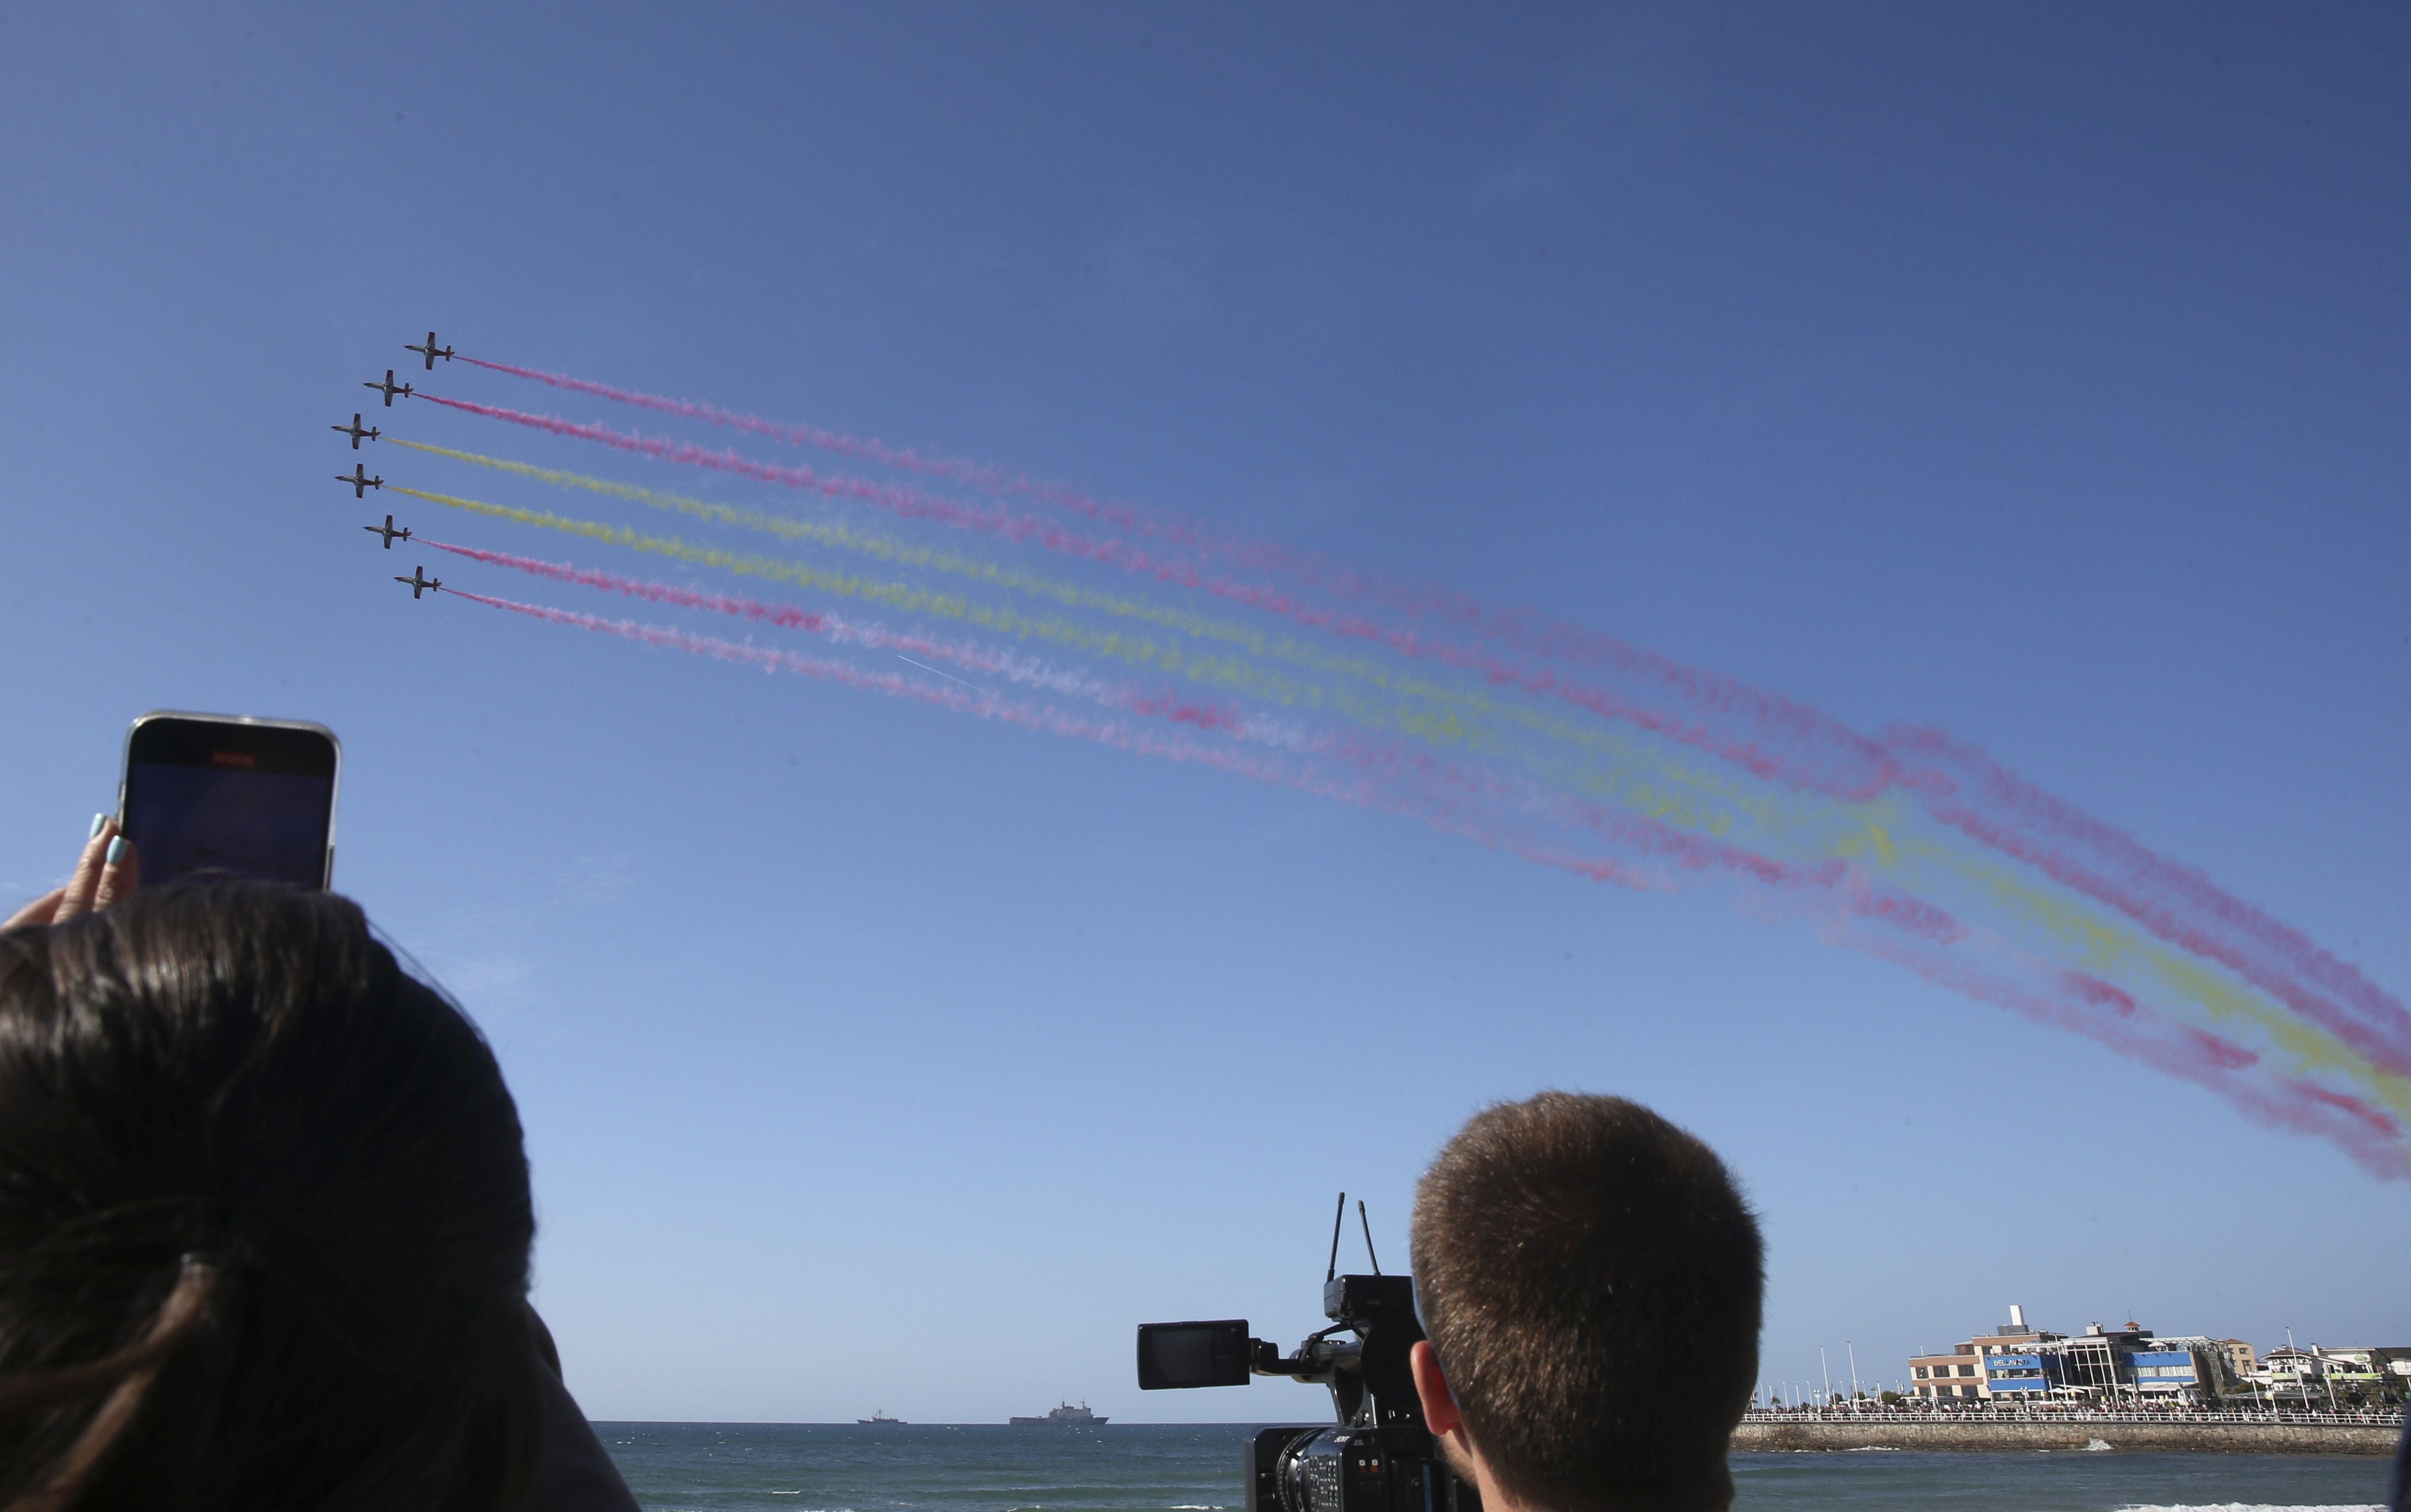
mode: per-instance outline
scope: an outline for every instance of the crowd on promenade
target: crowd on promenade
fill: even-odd
[[[1743,1417],[1748,1422],[1882,1421],[1988,1423],[2009,1421],[2079,1422],[2097,1421],[2163,1421],[2210,1424],[2243,1423],[2323,1424],[2403,1427],[2406,1418],[2402,1407],[2319,1409],[2218,1408],[2087,1402],[2000,1404],[1906,1401],[1894,1403],[1844,1400],[1826,1405],[1805,1404],[1749,1408]]]

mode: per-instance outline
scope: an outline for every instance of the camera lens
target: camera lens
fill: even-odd
[[[1389,1502],[1388,1459],[1379,1432],[1344,1429],[1324,1429],[1301,1437],[1283,1452],[1278,1484],[1283,1512],[1386,1512]]]

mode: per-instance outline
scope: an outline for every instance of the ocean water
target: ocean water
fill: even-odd
[[[1114,1425],[1094,1429],[1013,1428],[1008,1426],[597,1423],[596,1428],[646,1512],[1234,1512],[1243,1505],[1238,1456],[1253,1428],[1246,1425]],[[1759,1512],[1840,1512],[1846,1508],[1980,1508],[1992,1512],[2118,1512],[2126,1508],[2250,1512],[2254,1509],[2373,1508],[2383,1494],[2387,1464],[2377,1458],[2097,1453],[1935,1454],[1853,1450],[1849,1452],[1736,1455],[1737,1508]]]

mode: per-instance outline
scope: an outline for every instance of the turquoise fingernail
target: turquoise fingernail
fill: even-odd
[[[112,865],[120,864],[129,849],[125,838],[121,835],[111,838],[106,852],[106,864]]]
[[[104,813],[96,813],[93,821],[88,838],[95,838],[99,836],[107,821],[108,816]]]

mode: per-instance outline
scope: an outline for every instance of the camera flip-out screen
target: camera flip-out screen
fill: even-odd
[[[1137,1337],[1138,1384],[1144,1390],[1247,1385],[1250,1377],[1251,1335],[1249,1323],[1245,1319],[1183,1322],[1140,1325]]]

